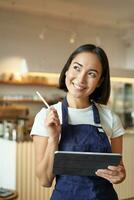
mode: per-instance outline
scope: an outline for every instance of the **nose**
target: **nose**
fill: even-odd
[[[84,84],[86,81],[86,74],[84,72],[80,72],[82,73],[79,73],[78,79],[79,83]]]

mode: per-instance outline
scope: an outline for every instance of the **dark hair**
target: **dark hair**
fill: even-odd
[[[96,88],[95,91],[88,97],[98,103],[104,104],[108,104],[107,103],[109,99],[110,93],[110,79],[109,64],[107,56],[103,49],[92,44],[86,44],[79,47],[71,54],[63,68],[60,75],[59,80],[59,88],[65,90],[63,91],[68,91],[65,82],[65,74],[66,72],[69,68],[72,61],[79,53],[86,52],[90,52],[96,54],[101,63],[102,67],[102,82],[99,87]]]

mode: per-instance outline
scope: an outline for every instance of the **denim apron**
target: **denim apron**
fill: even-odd
[[[108,138],[101,125],[100,124],[100,119],[98,110],[94,102],[92,102],[93,117],[96,125],[81,124],[73,125],[68,124],[68,104],[66,98],[65,98],[62,103],[62,126],[61,139],[59,145],[59,150],[66,151],[70,151],[93,152],[111,152],[111,147]],[[56,185],[51,197],[51,200],[118,200],[118,198],[113,186],[110,182],[103,178],[96,176],[79,176],[59,175],[61,176],[56,176]]]

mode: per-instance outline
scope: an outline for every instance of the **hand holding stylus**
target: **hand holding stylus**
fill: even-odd
[[[48,130],[50,137],[54,138],[58,138],[59,140],[59,136],[61,131],[61,127],[59,117],[57,111],[54,107],[50,107],[48,103],[46,101],[38,91],[36,91],[36,93],[40,98],[48,109],[49,107],[50,109],[47,115],[45,120],[45,124]]]

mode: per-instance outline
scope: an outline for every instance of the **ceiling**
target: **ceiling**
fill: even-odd
[[[0,0],[0,10],[15,11],[23,12],[41,15],[50,15],[54,17],[57,17],[75,20],[97,26],[103,26],[115,28],[134,30],[134,0],[111,0],[113,1],[107,0]]]

